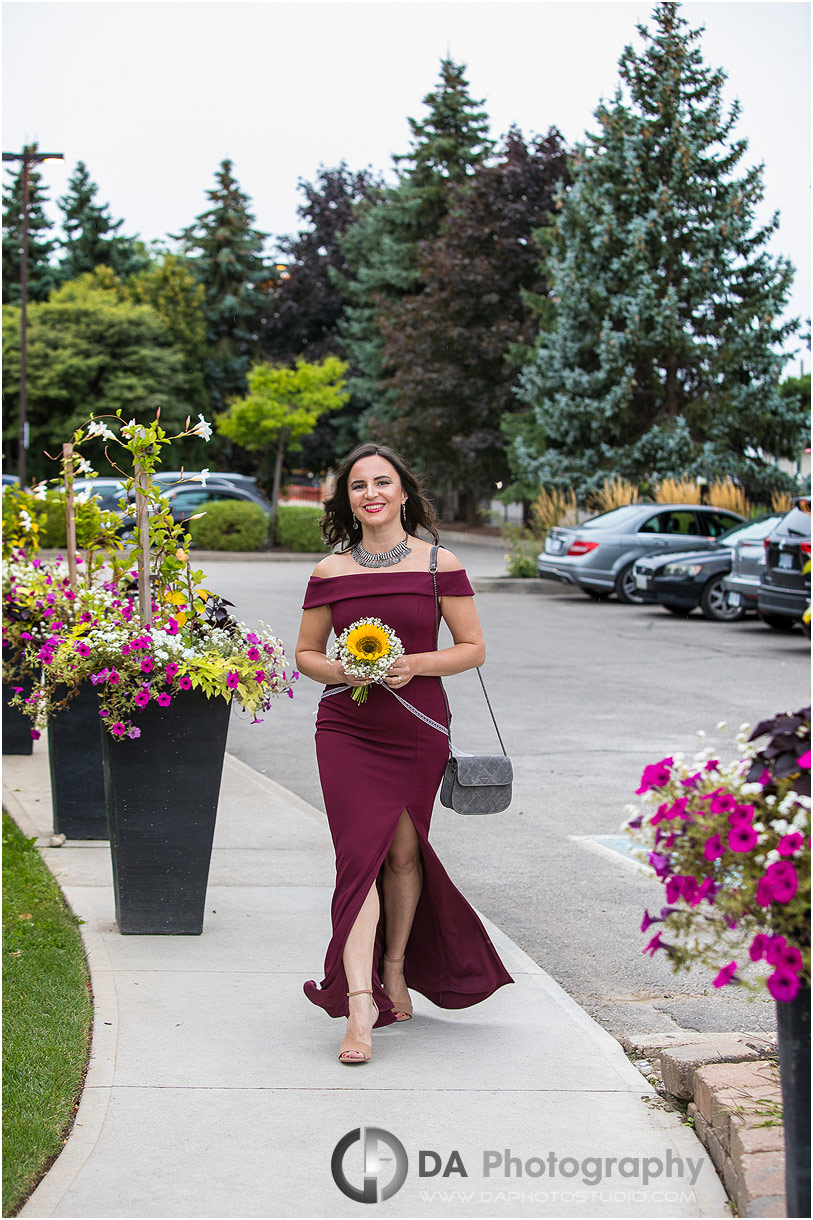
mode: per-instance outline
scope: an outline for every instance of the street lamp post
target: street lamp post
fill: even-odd
[[[40,153],[33,147],[26,146],[20,154],[2,152],[2,161],[23,161],[23,195],[20,280],[21,290],[20,380],[19,409],[18,475],[20,487],[25,487],[27,474],[26,463],[28,444],[27,395],[27,315],[28,293],[28,249],[29,245],[28,226],[30,165],[52,159],[63,159],[63,153]]]

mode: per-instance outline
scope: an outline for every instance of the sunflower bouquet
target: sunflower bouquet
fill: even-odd
[[[377,618],[370,618],[355,621],[330,643],[327,654],[331,660],[339,659],[346,673],[359,677],[366,677],[375,682],[380,682],[397,659],[404,655],[404,648],[397,634]],[[367,700],[369,689],[365,686],[352,688],[352,699],[360,704]]]

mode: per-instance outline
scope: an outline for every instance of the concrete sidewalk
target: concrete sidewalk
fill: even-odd
[[[705,1150],[680,1115],[669,1110],[619,1047],[545,972],[487,919],[485,925],[516,982],[474,1009],[446,1013],[416,994],[414,1021],[375,1032],[373,1062],[350,1070],[336,1060],[344,1026],[306,1002],[302,981],[321,978],[333,879],[332,846],[323,814],[233,757],[226,757],[204,932],[200,937],[121,936],[116,929],[108,844],[75,841],[53,848],[47,753],[42,742],[31,757],[4,758],[4,805],[28,836],[37,836],[44,857],[82,921],[95,998],[93,1051],[81,1105],[67,1146],[21,1212],[26,1217],[369,1217],[369,1207],[342,1194],[331,1173],[331,1159],[339,1139],[357,1128],[381,1128],[402,1143],[409,1161],[405,1183],[378,1208],[387,1216],[727,1216],[726,1196]],[[342,1165],[350,1184],[360,1189],[363,1175],[362,1142],[351,1143]],[[381,1153],[379,1186],[392,1179],[391,1159]]]

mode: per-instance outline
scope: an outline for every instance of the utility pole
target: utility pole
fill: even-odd
[[[28,294],[28,255],[29,241],[28,226],[30,165],[52,159],[63,159],[63,153],[39,153],[35,145],[24,147],[21,153],[2,153],[2,161],[23,161],[23,201],[21,233],[21,269],[20,273],[21,297],[20,373],[18,465],[19,487],[25,487],[27,475],[26,464],[29,430],[27,415],[27,316]]]

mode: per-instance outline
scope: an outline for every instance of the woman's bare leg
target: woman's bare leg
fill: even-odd
[[[380,910],[377,888],[373,882],[346,940],[343,956],[343,963],[349,992],[368,992],[372,986],[373,951]],[[349,1038],[370,1044],[374,1012],[371,1001],[372,997],[367,994],[357,994],[348,999],[349,1013],[347,1034]]]
[[[385,861],[382,881],[383,887],[386,936],[385,960],[382,964],[382,985],[398,1011],[399,1003],[406,1003],[411,1011],[409,995],[403,976],[403,960],[422,886],[422,869],[418,836],[408,812],[403,810],[388,854]]]

